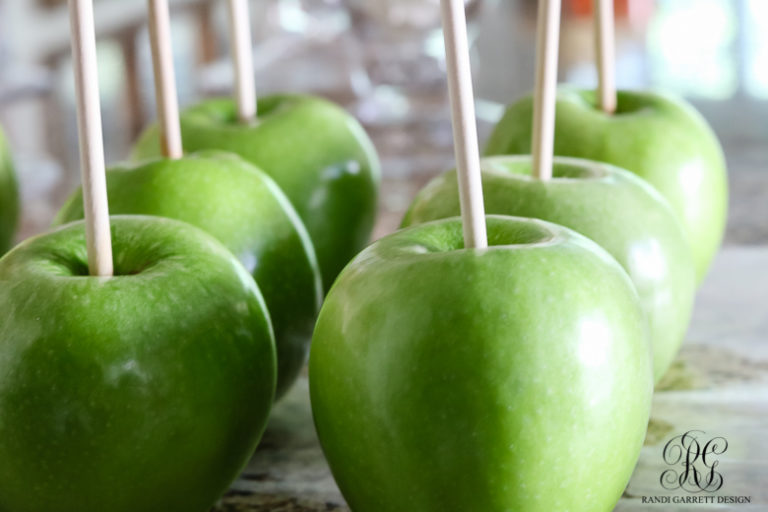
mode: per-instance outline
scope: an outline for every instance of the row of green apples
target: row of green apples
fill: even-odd
[[[555,154],[552,180],[533,179],[531,156],[490,156],[481,163],[487,220],[489,250],[464,250],[457,177],[454,171],[435,178],[417,196],[403,222],[405,228],[368,246],[339,276],[319,315],[310,356],[310,391],[317,432],[336,480],[353,510],[366,512],[449,511],[606,512],[613,509],[629,480],[639,455],[649,418],[653,385],[668,369],[686,334],[697,284],[705,274],[723,234],[727,196],[726,171],[720,144],[701,116],[682,100],[654,93],[619,92],[617,112],[607,115],[597,107],[593,91],[561,90],[556,105]],[[531,145],[532,99],[526,98],[510,107],[493,133],[486,150],[488,155],[528,153]]]
[[[289,388],[303,367],[324,288],[369,239],[375,217],[380,169],[373,145],[357,121],[328,100],[304,96],[276,96],[260,99],[258,121],[240,124],[231,100],[212,100],[191,108],[180,117],[186,153],[182,159],[161,158],[158,129],[150,127],[136,146],[132,161],[107,170],[106,183],[111,219],[114,278],[90,277],[86,242],[83,191],[76,191],[57,215],[55,230],[22,242],[0,260],[0,309],[5,317],[0,328],[0,510],[16,512],[132,511],[204,511],[225,491],[252,454],[264,430],[273,401]],[[18,200],[10,155],[4,144],[2,155],[2,234],[10,243],[16,223]]]
[[[324,448],[344,493],[356,510],[400,510],[419,503],[421,510],[471,509],[469,500],[480,492],[487,510],[505,509],[557,484],[564,488],[531,510],[555,510],[586,488],[598,504],[612,500],[628,478],[647,415],[651,379],[645,340],[638,336],[637,296],[627,293],[626,274],[592,242],[556,225],[492,217],[489,222],[492,245],[513,247],[510,251],[490,251],[488,268],[481,268],[461,249],[458,220],[404,230],[370,247],[351,264],[330,294],[316,329],[311,375],[314,414]],[[4,327],[4,339],[16,336],[14,329],[67,333],[27,346],[10,343],[2,353],[4,440],[0,445],[0,499],[8,510],[83,510],[84,504],[104,510],[197,510],[224,489],[255,444],[271,404],[274,373],[267,344],[246,352],[230,335],[270,339],[269,319],[250,278],[244,279],[213,243],[192,233],[186,224],[114,219],[116,275],[137,277],[127,281],[78,280],[74,289],[54,282],[61,277],[86,275],[82,225],[72,225],[21,246],[2,261],[3,301],[17,308]],[[333,212],[344,222],[358,222],[359,245],[372,225],[378,170],[374,154],[359,125],[335,107],[316,100],[294,97],[263,100],[258,125],[237,126],[231,102],[204,104],[182,120],[186,149],[192,151],[197,125],[202,125],[201,147],[219,146],[247,155],[271,155],[275,164],[249,157],[275,176],[298,213],[267,176],[231,153],[202,152],[177,161],[152,159],[109,172],[108,188],[113,213],[141,213],[184,219],[213,233],[254,273],[261,287],[274,278],[276,289],[297,294],[269,310],[278,334],[278,376],[289,360],[292,378],[305,358],[304,333],[310,330],[321,291],[317,276],[312,249],[298,215],[319,230],[333,228]],[[651,322],[681,330],[677,337],[655,328],[653,342],[671,360],[685,329],[694,283],[691,260],[674,214],[647,184],[616,168],[563,159],[551,183],[530,183],[526,159],[488,160],[486,181],[497,171],[521,188],[487,185],[489,211],[494,197],[525,195],[542,210],[497,212],[535,216],[580,230],[608,249],[630,271]],[[690,108],[650,95],[644,107],[623,106],[611,120],[657,117],[659,136],[677,139],[676,151],[688,165],[668,170],[684,183],[696,175],[698,184],[725,181],[717,141]],[[508,405],[513,383],[533,379],[542,385],[518,401],[536,414],[485,409],[491,396]],[[565,452],[571,462],[595,466],[564,482],[536,477]],[[160,340],[170,330],[192,337],[169,369]],[[432,218],[426,201],[445,179],[440,178],[415,203],[405,223]],[[519,437],[526,416],[546,437],[544,446]],[[488,329],[484,348],[459,343],[481,323]],[[77,193],[57,217],[60,223],[83,216]],[[142,157],[158,153],[157,135],[150,130],[135,152]],[[279,312],[297,325],[280,348]],[[351,196],[361,197],[371,216],[350,217]],[[179,274],[208,276],[203,290],[183,285]],[[314,165],[311,177],[295,178],[301,167],[279,164],[292,159]],[[700,131],[663,122],[670,113],[680,113]],[[318,258],[340,268],[357,249],[346,246],[344,256]],[[298,205],[289,184],[306,187],[316,185]],[[450,398],[432,392],[457,381],[461,392]],[[297,104],[324,114],[317,121],[306,111],[287,123]],[[583,487],[603,463],[612,476]],[[498,318],[515,318],[517,332],[501,332]],[[622,351],[606,349],[615,333],[625,333]],[[186,406],[155,403],[172,390]],[[269,272],[257,273],[270,247],[276,251]],[[67,315],[43,314],[39,302],[67,309]],[[584,253],[586,264],[568,269],[569,253]],[[155,478],[137,479],[143,464],[159,468]],[[456,205],[457,191],[448,186],[440,203]],[[612,312],[608,321],[590,314],[594,305]],[[521,281],[505,282],[512,268],[529,286],[521,291]],[[573,351],[575,332],[592,341]],[[441,485],[474,474],[448,493]],[[334,179],[363,180],[334,190]],[[466,297],[454,295],[456,283],[466,282]],[[147,292],[150,278],[168,290]],[[301,309],[298,297],[310,297],[315,306]],[[33,481],[41,490],[33,500],[26,492]],[[345,162],[323,160],[321,147]],[[508,474],[485,461],[496,455]],[[294,278],[315,283],[300,292]],[[195,432],[181,431],[179,424],[198,423]],[[682,320],[663,316],[668,308],[680,313]],[[510,482],[530,491],[508,493]],[[608,436],[599,421],[616,423]],[[657,376],[669,364],[656,358]],[[94,375],[94,362],[110,375]],[[603,414],[583,415],[587,408],[603,410]],[[495,139],[510,130],[500,123]],[[145,415],[136,411],[146,394]],[[232,382],[249,383],[241,389],[230,389]],[[62,389],[61,404],[50,390]],[[83,418],[93,423],[84,436]],[[200,379],[190,383],[190,366]],[[217,419],[201,410],[222,412]],[[201,401],[218,407],[195,408]],[[127,359],[118,369],[114,357]],[[144,376],[149,382],[126,382]],[[27,423],[41,428],[14,428]],[[467,441],[482,438],[482,447]],[[691,132],[688,147],[680,143]]]

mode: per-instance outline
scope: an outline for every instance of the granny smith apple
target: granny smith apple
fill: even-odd
[[[18,221],[19,207],[18,188],[13,164],[9,148],[4,136],[2,129],[0,129],[0,255],[6,252],[12,245]]]
[[[225,491],[252,454],[263,431],[273,399],[276,375],[275,348],[266,307],[255,283],[236,258],[214,238],[193,226],[169,219],[138,217],[113,217],[112,224],[115,277],[103,278],[88,276],[84,223],[74,223],[22,243],[0,261],[0,510],[11,512],[204,512]]]
[[[187,222],[212,234],[236,255],[255,279],[266,301],[274,328],[278,357],[278,398],[286,391],[298,376],[306,360],[309,345],[322,294],[320,275],[313,247],[305,228],[288,200],[271,178],[254,166],[236,155],[219,151],[202,151],[177,160],[155,159],[136,164],[123,164],[107,171],[107,187],[111,213],[117,214],[138,214],[168,217]],[[56,224],[84,218],[82,193],[78,190],[57,215]]]
[[[694,267],[690,250],[679,222],[665,199],[646,182],[633,174],[610,165],[575,158],[555,157],[553,169],[554,179],[543,181],[531,179],[532,162],[530,156],[489,157],[482,162],[485,205],[488,213],[538,218],[568,227],[595,241],[610,253],[625,269],[636,287],[649,322],[653,350],[655,379],[660,379],[671,364],[683,340],[689,324],[696,288]],[[407,225],[460,215],[460,208],[456,172],[452,171],[436,178],[419,193],[402,223]]]
[[[232,99],[216,99],[207,101],[182,112],[181,123],[185,150],[220,149],[237,153],[267,172],[285,192],[304,222],[314,243],[326,290],[330,287],[339,272],[369,241],[375,218],[380,177],[380,164],[373,144],[359,123],[337,105],[316,97],[293,95],[277,95],[260,98],[258,105],[258,120],[251,124],[240,124],[235,104]],[[159,155],[160,150],[157,126],[152,126],[142,135],[134,151],[135,158]]]
[[[579,512],[610,511],[620,497],[637,461],[647,425],[653,383],[649,341],[639,299],[627,275],[609,254],[590,240],[563,227],[533,219],[488,216],[489,250],[464,249],[460,218],[452,218],[407,228],[376,242],[355,258],[339,277],[321,310],[310,355],[310,387],[313,412],[320,441],[335,477],[352,510],[370,512],[562,511]]]
[[[653,92],[619,91],[616,114],[606,114],[597,106],[594,91],[563,89],[558,94],[556,105],[555,154],[603,161],[631,171],[650,182],[668,201],[679,217],[690,242],[699,281],[704,277],[723,237],[727,212],[728,193],[727,174],[723,152],[715,135],[701,115],[682,99]],[[531,153],[533,102],[529,95],[510,107],[492,134],[486,149],[488,155]]]

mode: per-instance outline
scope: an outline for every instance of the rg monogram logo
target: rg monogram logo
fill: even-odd
[[[665,446],[663,452],[664,462],[670,466],[680,466],[675,469],[668,469],[661,474],[660,483],[666,490],[673,490],[682,489],[690,493],[707,492],[715,492],[722,488],[724,482],[721,474],[715,471],[719,463],[715,456],[723,454],[728,448],[728,441],[722,437],[715,437],[703,444],[703,439],[699,438],[706,432],[691,430],[670,440]]]

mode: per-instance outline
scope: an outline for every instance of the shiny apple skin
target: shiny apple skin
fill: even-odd
[[[167,217],[187,222],[208,232],[225,245],[253,275],[266,301],[274,329],[278,355],[278,375],[277,398],[282,397],[298,377],[306,361],[314,325],[322,297],[320,273],[312,244],[305,228],[288,200],[271,178],[254,166],[236,155],[219,151],[201,151],[177,160],[157,159],[119,165],[110,169],[107,174],[107,187],[111,213],[117,214],[137,214]],[[56,225],[84,218],[82,192],[77,190],[57,215]]]
[[[273,399],[276,379],[275,347],[266,308],[252,277],[220,243],[199,229],[167,218],[113,217],[112,226],[115,278],[88,277],[84,225],[78,222],[22,243],[0,260],[0,496],[0,510],[7,512],[205,512],[223,494],[250,458],[264,430]]]
[[[536,220],[488,216],[490,250],[464,250],[460,220],[455,218],[410,227],[377,241],[359,255],[342,273],[321,310],[310,356],[310,388],[313,412],[319,438],[336,480],[353,512],[571,511],[599,512],[612,510],[633,472],[645,434],[653,385],[652,366],[645,321],[636,292],[623,269],[597,244],[563,227]]]
[[[594,91],[565,88],[558,92],[556,108],[555,154],[607,162],[635,173],[649,182],[666,198],[679,217],[691,245],[699,282],[704,278],[723,238],[728,208],[728,184],[726,164],[721,146],[714,133],[701,115],[687,102],[672,95],[646,91],[619,91],[617,114],[608,115],[596,107]],[[486,155],[529,154],[531,150],[532,98],[528,96],[510,106],[491,136],[486,149]]]
[[[19,212],[19,192],[13,163],[10,150],[2,130],[0,128],[0,255],[4,254],[8,249],[12,246],[18,222]]]
[[[305,224],[314,244],[323,277],[324,289],[329,289],[339,272],[369,241],[376,216],[380,178],[380,164],[373,144],[359,122],[338,106],[321,98],[299,95],[273,95],[260,98],[258,104],[258,121],[245,126],[237,121],[236,107],[232,99],[226,98],[208,100],[186,110],[180,115],[185,150],[218,149],[236,153],[268,173],[285,192]],[[152,125],[140,138],[134,151],[134,159],[160,155],[157,127]]]
[[[531,178],[532,163],[529,156],[485,158],[482,163],[485,206],[487,213],[537,218],[565,226],[593,240],[610,253],[626,270],[639,294],[644,311],[648,317],[654,357],[654,373],[656,382],[666,373],[684,340],[689,325],[696,289],[696,281],[693,260],[681,226],[666,200],[646,182],[630,172],[605,164],[578,159],[562,157],[555,157],[554,179],[545,182]],[[405,226],[459,215],[460,209],[456,173],[452,171],[435,178],[417,196],[403,222]]]

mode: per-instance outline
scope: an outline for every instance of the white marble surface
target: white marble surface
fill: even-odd
[[[723,250],[700,291],[688,339],[676,363],[656,393],[648,438],[634,475],[616,511],[625,512],[724,510],[751,512],[768,510],[768,393],[768,246],[732,247]],[[268,431],[248,470],[215,511],[348,511],[329,472],[312,427],[307,382],[305,377],[276,408]],[[671,437],[693,429],[701,430],[712,436],[724,436],[729,442],[728,450],[720,456],[718,470],[725,480],[722,489],[714,494],[702,493],[697,495],[718,496],[750,496],[750,504],[642,504],[642,496],[694,496],[680,491],[666,492],[659,483],[660,474],[667,468],[662,456],[663,447]]]

